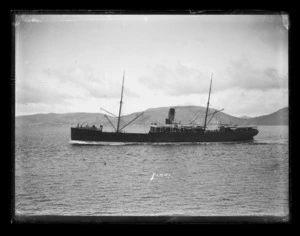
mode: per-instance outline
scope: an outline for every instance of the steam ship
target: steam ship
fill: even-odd
[[[106,114],[105,116],[115,130],[115,132],[104,132],[101,124],[99,128],[95,126],[89,126],[77,125],[77,127],[71,127],[71,143],[90,142],[113,143],[117,142],[120,143],[161,143],[202,142],[232,142],[253,140],[253,138],[259,132],[256,126],[247,126],[229,125],[223,124],[219,125],[217,129],[213,130],[206,128],[216,113],[223,110],[217,110],[210,114],[208,114],[212,82],[212,77],[211,79],[208,99],[204,121],[204,125],[181,124],[180,122],[175,122],[175,108],[170,108],[169,112],[164,125],[161,125],[157,123],[151,123],[149,133],[131,133],[123,132],[124,128],[143,115],[143,112],[139,114],[132,120],[121,128],[120,123],[123,99],[124,83],[125,72],[123,76],[120,105],[118,117],[110,112],[103,109],[106,112],[118,118],[117,121],[117,126],[116,128]]]

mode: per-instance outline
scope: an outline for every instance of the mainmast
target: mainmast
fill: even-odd
[[[122,101],[123,97],[124,83],[125,72],[124,70],[123,77],[122,87],[121,96],[120,105],[118,119],[117,128],[116,132],[119,132],[120,119],[122,107],[122,103],[123,103]]]
[[[207,120],[207,117],[209,105],[211,91],[212,79],[213,75],[212,73],[210,85],[209,94],[207,105],[205,117],[204,125],[204,129],[206,129],[206,128],[207,122],[206,124]]]

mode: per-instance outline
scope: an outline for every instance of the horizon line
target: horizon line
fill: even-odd
[[[41,115],[57,114],[60,115],[68,114],[81,113],[98,114],[104,114],[106,113],[96,112],[82,112],[78,111],[80,112],[75,112],[57,113],[53,112],[41,113],[37,113],[25,115],[15,115],[15,118],[20,117],[28,116]],[[174,105],[176,106],[172,106],[154,107],[148,108],[142,111],[131,112],[131,113],[123,115],[121,116],[127,116],[131,115],[135,113],[144,112],[150,109],[166,108],[170,108],[175,107],[173,108],[180,107],[199,107],[206,108],[202,106],[192,105]],[[243,116],[247,116],[250,118],[256,118],[256,117],[268,115],[276,112],[285,108],[289,108],[289,106],[285,106],[273,112],[267,114],[255,116],[254,117],[246,115],[238,116],[234,116],[235,117],[240,118]],[[233,117],[233,115],[223,112],[224,113]],[[217,110],[218,109],[212,108],[208,108],[211,109]]]

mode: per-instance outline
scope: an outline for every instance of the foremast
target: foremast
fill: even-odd
[[[123,101],[121,100],[123,100],[123,96],[124,84],[125,71],[124,70],[123,76],[122,87],[121,96],[120,105],[118,117],[117,126],[116,132],[118,133],[120,131],[119,129],[120,121],[122,106]]]
[[[206,129],[207,124],[207,120],[209,105],[211,91],[212,81],[213,74],[212,73],[210,85],[209,94],[207,105],[205,117],[204,124],[204,129]]]
[[[104,115],[109,122],[112,126],[115,129],[116,133],[120,133],[121,131],[122,130],[142,115],[143,115],[144,112],[143,112],[139,114],[133,119],[121,128],[120,127],[121,114],[122,110],[123,98],[124,84],[125,72],[124,70],[123,76],[122,87],[121,94],[121,98],[120,103],[119,112],[118,116],[117,116],[110,112],[102,108],[100,109],[102,110],[117,118],[117,128],[115,128],[115,127],[108,117],[107,115]]]

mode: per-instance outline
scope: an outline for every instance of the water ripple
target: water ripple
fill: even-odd
[[[203,215],[286,215],[288,211],[288,146],[287,131],[281,128],[280,132],[273,127],[262,127],[258,136],[253,142],[217,143],[158,144],[100,145],[94,143],[90,145],[69,145],[69,128],[22,129],[16,131],[16,180],[16,209],[18,214],[37,215],[57,214],[68,215]]]

